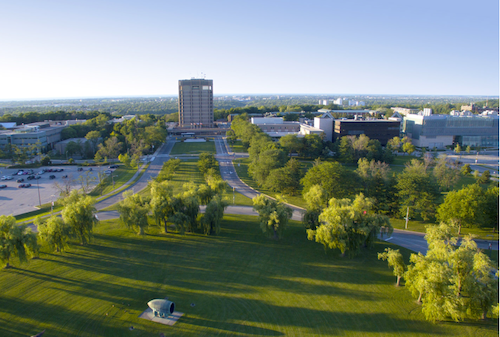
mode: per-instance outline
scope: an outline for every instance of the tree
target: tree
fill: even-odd
[[[150,203],[152,212],[157,225],[163,223],[164,227],[165,233],[168,233],[168,229],[167,225],[169,217],[170,217],[175,213],[172,202],[173,194],[173,190],[167,181],[158,182],[156,181],[151,181],[149,184],[150,187],[151,199]]]
[[[290,134],[284,136],[280,138],[279,143],[281,147],[287,151],[290,157],[291,157],[292,153],[296,153],[300,151],[303,144],[302,143],[300,139],[294,134]]]
[[[307,209],[303,216],[303,222],[306,228],[306,229],[310,229],[315,230],[320,224],[319,220],[319,216],[323,210],[326,206],[328,200],[326,195],[326,191],[319,185],[313,185],[303,196],[307,204]]]
[[[410,258],[411,263],[405,275],[406,285],[415,297],[417,293],[422,303],[422,310],[427,320],[434,321],[451,318],[457,322],[467,317],[475,318],[479,317],[486,318],[487,313],[498,304],[498,278],[492,275],[493,265],[487,256],[478,249],[471,236],[467,236],[457,248],[457,238],[452,236],[452,226],[442,223],[438,226],[428,226],[426,237],[429,248],[426,256],[419,254],[412,254]]]
[[[207,205],[205,212],[203,216],[200,221],[204,231],[205,235],[209,235],[218,234],[220,231],[220,227],[226,207],[228,206],[228,202],[219,195],[215,195],[210,201]]]
[[[72,232],[70,227],[65,223],[61,217],[53,215],[44,222],[39,216],[35,219],[34,223],[37,227],[40,238],[42,241],[46,242],[49,247],[58,253],[64,251],[68,246],[68,239],[72,236]]]
[[[399,152],[399,150],[401,146],[401,139],[398,137],[396,136],[394,137],[388,141],[387,146],[387,148],[391,151]]]
[[[416,148],[415,147],[411,142],[404,142],[402,148],[403,152],[408,153],[410,155],[414,152]]]
[[[446,196],[443,203],[438,207],[437,214],[437,219],[443,222],[449,222],[457,226],[458,226],[458,233],[460,236],[462,226],[468,227],[481,226],[484,222],[484,217],[486,209],[484,192],[482,188],[476,184],[470,184],[457,191],[450,191]]]
[[[92,150],[95,154],[95,152],[97,149],[97,145],[99,142],[100,136],[100,132],[96,130],[94,130],[88,132],[85,137],[90,143],[92,147]]]
[[[428,220],[434,216],[436,201],[440,194],[437,183],[434,177],[429,174],[425,169],[423,164],[416,159],[412,159],[411,162],[406,164],[402,173],[398,175],[396,189],[397,187],[401,208],[401,214],[406,215],[408,208],[417,214],[421,215],[424,220]]]
[[[259,216],[260,226],[263,232],[276,240],[281,238],[288,224],[288,220],[292,217],[292,209],[280,201],[270,199],[261,194],[258,196],[253,198],[253,209],[258,212]]]
[[[113,159],[118,157],[119,154],[122,147],[123,143],[119,142],[118,138],[116,136],[110,138],[105,141],[104,145],[99,143],[98,150],[95,156],[99,155],[98,158],[102,159],[103,158],[109,158]],[[97,162],[97,157],[96,159]]]
[[[85,245],[90,242],[93,236],[93,229],[98,221],[95,215],[96,210],[94,206],[94,202],[92,198],[79,193],[77,190],[72,190],[68,196],[62,200],[64,207],[61,213],[64,222],[70,227],[72,232],[80,241],[80,245]]]
[[[199,155],[199,159],[197,163],[197,166],[200,172],[205,176],[207,172],[211,169],[215,169],[217,170],[219,169],[219,165],[213,154],[206,152],[204,152]]]
[[[460,177],[458,167],[455,165],[448,164],[446,155],[442,155],[437,159],[436,164],[433,170],[433,173],[438,183],[442,190],[447,191],[451,189],[458,181]]]
[[[499,186],[492,186],[485,192],[484,209],[483,207],[484,212],[483,217],[484,215],[484,220],[483,225],[486,227],[492,227],[494,231],[498,230],[499,222]]]
[[[471,174],[472,170],[470,166],[470,164],[464,164],[461,169],[460,172],[462,175],[467,176]]]
[[[392,227],[389,221],[388,217],[374,213],[372,210],[373,205],[371,200],[360,193],[353,201],[349,199],[337,199],[333,198],[329,201],[329,205],[321,214],[319,218],[321,223],[315,230],[307,229],[307,235],[309,240],[313,240],[324,245],[325,249],[339,249],[344,257],[346,252],[351,256],[357,255],[362,245],[371,246],[377,234],[382,226],[387,227],[392,233]]]
[[[139,194],[134,194],[131,190],[123,193],[124,199],[118,203],[118,211],[120,215],[120,219],[127,227],[132,228],[136,230],[138,235],[144,235],[144,230],[149,226],[148,221],[149,206],[147,204]]]
[[[249,165],[248,170],[253,179],[256,181],[259,186],[263,186],[267,178],[272,170],[283,167],[287,161],[287,157],[286,153],[281,150],[277,149],[269,149],[261,152],[257,157],[252,159],[252,163]]]
[[[41,164],[42,166],[46,166],[50,165],[51,161],[51,158],[48,156],[44,156],[41,160]]]
[[[294,158],[291,158],[284,167],[271,170],[267,178],[266,178],[264,186],[272,191],[290,194],[292,195],[295,194],[300,187],[300,180],[302,177],[301,163]]]
[[[490,181],[491,175],[489,170],[485,170],[477,180],[477,183],[480,184],[488,184]]]
[[[336,198],[343,198],[351,196],[357,192],[358,184],[357,174],[345,168],[339,162],[325,162],[310,168],[301,180],[303,187],[303,193],[307,193],[313,185],[320,185],[326,192],[328,199],[335,197]]]
[[[461,154],[462,149],[460,145],[460,144],[457,143],[455,147],[454,152],[457,154]]]
[[[35,255],[38,251],[37,237],[36,233],[31,232],[27,225],[17,225],[14,217],[10,216],[0,215],[0,260],[5,263],[5,268],[9,268],[11,259],[17,256],[19,263],[27,262],[28,258]]]
[[[384,253],[378,253],[378,258],[384,261],[388,260],[388,265],[393,268],[393,272],[396,277],[397,275],[397,281],[396,286],[399,287],[400,285],[400,280],[403,276],[405,272],[406,266],[404,262],[403,257],[399,250],[400,249],[394,250],[390,248],[386,248]]]

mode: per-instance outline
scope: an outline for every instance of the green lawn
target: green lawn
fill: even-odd
[[[212,140],[208,142],[202,143],[180,142],[176,142],[173,148],[170,153],[170,155],[195,154],[199,154],[202,152],[207,152],[215,154],[216,153],[215,144]]]
[[[96,228],[95,241],[89,246],[74,244],[63,254],[42,253],[40,258],[28,264],[0,271],[0,336],[30,336],[45,329],[48,336],[157,336],[162,333],[168,336],[212,336],[219,335],[242,336],[457,336],[498,336],[497,321],[434,324],[424,321],[420,308],[404,287],[395,288],[395,278],[385,262],[377,260],[376,254],[391,244],[383,242],[355,259],[342,258],[334,252],[325,253],[321,245],[306,240],[303,227],[293,221],[281,242],[263,237],[255,217],[241,216],[226,216],[219,236],[160,234],[156,228],[142,238],[121,227],[115,222],[103,222]],[[176,303],[176,311],[185,313],[174,326],[167,326],[138,318],[152,298],[166,298]],[[409,252],[402,250],[407,261]]]
[[[129,181],[134,175],[137,171],[137,169],[124,166],[125,165],[120,165],[113,173],[112,177],[107,175],[105,180],[105,184],[102,186],[97,186],[89,195],[94,197],[98,197],[104,195],[113,191],[114,190],[119,188]]]
[[[193,182],[197,185],[205,183],[203,177],[199,171],[197,166],[197,162],[196,158],[191,160],[182,160],[180,165],[175,174],[170,182],[171,186],[173,187],[174,195],[183,192],[183,185],[189,182]],[[253,206],[253,204],[251,200],[238,192],[234,192],[235,200],[235,205]],[[231,205],[233,204],[233,192],[231,187],[227,186],[225,196],[228,200]],[[144,196],[149,196],[149,191],[146,189],[140,193]],[[112,207],[107,209],[114,209],[117,207],[113,206]]]

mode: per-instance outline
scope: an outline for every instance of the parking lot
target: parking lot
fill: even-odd
[[[40,204],[49,203],[58,199],[60,194],[61,187],[69,186],[73,189],[82,189],[81,176],[84,181],[90,181],[92,187],[98,184],[98,172],[107,170],[107,167],[97,168],[92,166],[92,171],[86,167],[79,172],[77,166],[52,166],[33,169],[35,176],[44,169],[53,169],[58,168],[64,170],[61,172],[46,172],[39,175],[40,179],[27,180],[28,175],[15,175],[20,169],[0,169],[0,177],[7,176],[12,176],[13,180],[6,180],[0,181],[0,184],[4,184],[8,187],[0,189],[0,215],[16,215],[32,211]],[[31,184],[31,187],[25,188],[18,188],[22,183],[27,184]],[[18,179],[25,179],[21,184],[17,182]],[[52,175],[56,177],[53,179],[48,178]],[[62,177],[67,175],[67,179]],[[56,182],[60,187],[56,186]]]

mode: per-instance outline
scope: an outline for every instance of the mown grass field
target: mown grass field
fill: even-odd
[[[202,175],[198,169],[197,164],[197,159],[190,160],[182,160],[180,165],[175,174],[170,181],[171,186],[173,187],[174,195],[175,195],[184,191],[183,185],[189,182],[193,182],[195,185],[204,184],[205,182]],[[234,195],[235,205],[251,206],[253,205],[252,200],[248,198],[237,192],[235,192]],[[226,191],[224,195],[228,200],[231,205],[233,204],[233,192],[231,187],[228,184],[226,187]],[[145,190],[141,191],[141,195],[145,196],[149,196],[149,192],[146,188]],[[111,207],[114,209],[117,207]]]
[[[98,197],[104,195],[113,191],[114,190],[119,188],[129,181],[134,175],[137,171],[137,169],[121,165],[116,169],[114,170],[113,175],[106,175],[105,184],[101,186],[97,186],[89,195],[94,197]]]
[[[161,333],[170,336],[388,336],[499,336],[496,321],[434,324],[425,321],[419,307],[404,287],[395,288],[395,278],[385,262],[377,260],[376,253],[384,250],[389,243],[377,243],[375,248],[353,259],[343,258],[333,252],[325,253],[321,245],[306,240],[303,226],[293,221],[280,242],[263,237],[255,217],[241,216],[226,216],[219,236],[161,234],[159,229],[140,237],[112,221],[101,223],[96,229],[94,242],[88,246],[72,245],[68,251],[61,254],[42,253],[39,259],[14,268],[0,270],[0,336],[29,336],[46,329],[45,336],[157,336]],[[138,318],[152,298],[166,298],[175,302],[177,310],[185,315],[172,327]],[[402,250],[407,261],[409,252]]]
[[[203,152],[207,152],[215,154],[216,153],[215,144],[212,140],[207,142],[198,142],[200,143],[194,142],[176,142],[173,148],[170,153],[170,155],[199,154]]]
[[[231,144],[228,140],[228,144],[230,147],[232,152],[241,153],[247,153],[248,151],[243,145],[241,140],[238,140],[233,143],[235,144]]]

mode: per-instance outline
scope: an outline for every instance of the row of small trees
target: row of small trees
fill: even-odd
[[[52,250],[60,252],[67,248],[69,240],[73,238],[79,240],[80,244],[85,245],[91,241],[93,236],[93,229],[98,221],[95,215],[94,203],[91,197],[85,195],[74,189],[68,196],[61,201],[64,207],[61,213],[62,217],[53,215],[46,219],[36,218],[34,222],[38,229],[38,233],[33,232],[27,225],[17,225],[14,216],[0,216],[0,260],[8,267],[13,258],[17,257],[20,263],[26,262],[28,258],[38,256],[41,244],[45,244]]]
[[[118,203],[118,211],[120,215],[120,220],[127,226],[137,231],[141,236],[149,225],[148,216],[151,213],[156,225],[163,226],[166,234],[169,226],[173,225],[179,233],[192,232],[200,230],[207,235],[218,234],[224,211],[228,203],[222,196],[226,186],[218,171],[218,163],[212,154],[201,154],[198,165],[207,183],[198,185],[188,183],[183,185],[183,192],[174,195],[172,186],[170,182],[180,164],[180,159],[171,159],[164,164],[157,178],[149,183],[150,200],[132,192],[124,193],[124,199]],[[206,205],[205,213],[199,218],[200,205]]]
[[[448,224],[442,223],[437,226],[428,226],[425,238],[428,244],[428,250],[425,256],[420,253],[410,255],[410,263],[407,267],[400,252],[386,247],[385,252],[377,254],[379,259],[386,260],[397,278],[396,286],[400,286],[400,279],[404,277],[406,288],[417,298],[417,302],[422,304],[422,311],[428,321],[440,321],[450,318],[456,321],[460,321],[466,318],[485,319],[489,313],[493,315],[498,315],[498,273],[489,257],[478,249],[476,244],[469,235],[457,247],[458,239],[452,235],[454,228]]]

